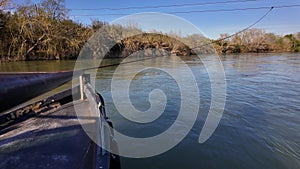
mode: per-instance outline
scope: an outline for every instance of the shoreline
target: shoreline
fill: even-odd
[[[259,53],[253,52],[248,52],[244,53],[218,53],[219,57],[223,57],[229,55],[252,55],[269,54],[300,54],[300,52],[257,52]],[[74,58],[70,59],[44,59],[26,60],[8,60],[4,61],[2,60],[1,59],[0,64],[14,63],[21,62],[26,62],[43,61],[47,62],[48,61],[58,61],[56,62],[65,61],[76,61],[77,59],[78,58]],[[107,57],[102,59],[123,59],[127,57],[117,57],[113,56],[115,57]],[[192,57],[197,55],[188,55],[186,56],[176,55],[174,56],[185,57]],[[88,60],[89,60],[89,58],[85,58]],[[205,55],[207,55],[206,53]]]

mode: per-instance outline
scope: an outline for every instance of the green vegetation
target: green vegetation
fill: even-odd
[[[214,45],[218,53],[249,53],[272,52],[300,52],[300,32],[283,36],[279,36],[272,33],[267,33],[263,30],[254,28],[245,31],[229,39],[218,41]],[[227,34],[221,34],[221,39],[230,35]]]
[[[191,35],[187,37],[180,36],[173,33],[163,34],[161,32],[143,33],[142,30],[134,26],[123,27],[119,25],[110,25],[101,21],[93,21],[92,25],[86,26],[76,22],[68,18],[68,12],[64,5],[64,0],[44,0],[38,4],[34,4],[18,5],[14,11],[4,10],[10,0],[0,0],[0,57],[1,62],[12,61],[31,60],[76,59],[80,51],[89,38],[94,35],[96,31],[100,28],[106,27],[107,34],[113,39],[117,39],[130,31],[140,34],[129,38],[121,39],[114,44],[107,56],[112,57],[125,57],[138,50],[149,49],[162,49],[173,54],[185,56],[195,54],[195,51],[186,46],[197,47],[212,41],[200,35]],[[300,32],[294,35],[278,36],[272,33],[266,33],[260,29],[250,29],[229,39],[214,42],[215,49],[220,53],[234,53],[257,52],[300,52]],[[213,48],[204,48],[198,49],[202,53],[210,53]],[[90,47],[94,53],[90,56],[94,58],[97,57],[96,47]],[[221,39],[229,35],[222,34]]]

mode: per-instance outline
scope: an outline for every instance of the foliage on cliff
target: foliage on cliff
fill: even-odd
[[[29,4],[25,6],[20,6],[13,12],[8,12],[0,11],[0,50],[1,60],[25,60],[48,59],[63,59],[75,57],[77,56],[78,52],[88,37],[90,37],[91,33],[90,29],[72,21],[67,18],[67,12],[62,1],[58,0],[46,0],[38,4]]]
[[[279,36],[272,33],[267,33],[263,30],[254,28],[245,31],[231,38],[224,40],[216,42],[214,45],[218,53],[249,53],[272,52],[300,52],[300,31],[296,34],[291,34],[283,36]],[[230,35],[226,34],[221,34],[220,37],[221,39]]]
[[[64,4],[64,0],[43,0],[38,4],[16,5],[15,10],[11,10],[4,8],[9,4],[9,0],[0,0],[0,61],[40,60],[63,59],[75,59],[90,37],[98,36],[95,32],[99,29],[105,27],[108,42],[112,44],[107,50],[107,57],[125,57],[137,51],[147,49],[157,49],[166,51],[176,55],[190,55],[195,54],[195,51],[202,53],[212,53],[213,50],[212,45],[203,45],[212,41],[198,34],[190,35],[185,37],[171,33],[167,34],[159,32],[145,33],[140,29],[134,26],[124,27],[117,25],[113,25],[100,21],[93,21],[92,25],[85,26],[68,18],[68,11]],[[234,37],[213,43],[214,48],[220,53],[234,53],[257,52],[300,52],[300,33],[293,35],[279,36],[272,33],[267,33],[260,29],[250,29]],[[89,48],[91,55],[86,57],[98,57],[100,50],[95,42],[94,45],[90,45]],[[134,36],[129,37],[124,34],[134,32]],[[222,34],[220,38],[228,36],[227,34]],[[195,49],[190,48],[198,47]]]

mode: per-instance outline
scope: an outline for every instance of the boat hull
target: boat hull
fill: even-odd
[[[71,80],[73,76],[72,70],[67,72],[47,73],[0,73],[0,102],[1,104],[0,109],[0,113],[6,110],[22,103],[42,94],[51,90]]]

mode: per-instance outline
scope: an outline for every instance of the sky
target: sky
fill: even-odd
[[[224,9],[237,9],[264,7],[278,6],[299,5],[298,7],[284,8],[275,8],[260,22],[253,27],[257,28],[262,28],[267,32],[271,32],[279,35],[283,35],[293,33],[300,32],[300,4],[300,0],[256,0],[250,1],[244,0],[240,0],[240,2],[231,2],[239,0],[184,0],[176,0],[170,1],[166,0],[162,1],[156,0],[142,0],[144,1],[129,0],[65,0],[65,4],[69,11],[69,17],[77,22],[85,24],[90,24],[92,20],[97,19],[111,23],[126,15],[147,12],[153,12],[168,13],[172,12],[213,10]],[[203,34],[209,38],[214,39],[218,38],[221,33],[227,33],[232,34],[245,28],[255,22],[265,14],[270,9],[260,9],[256,10],[244,10],[220,12],[204,12],[182,13],[171,14],[187,21],[194,25],[203,32]],[[225,3],[205,5],[181,6],[182,7],[175,6],[164,8],[145,8],[114,10],[102,9],[105,8],[120,8],[146,6],[153,6],[176,5],[185,4],[206,3],[223,2],[225,1],[230,1],[229,3]],[[104,14],[119,14],[117,15],[102,15]],[[31,0],[34,2],[39,2],[39,0]],[[99,9],[97,10],[85,10],[87,9]],[[164,24],[169,24],[166,20]],[[179,31],[174,28],[174,32]],[[150,24],[155,25],[155,22]]]

